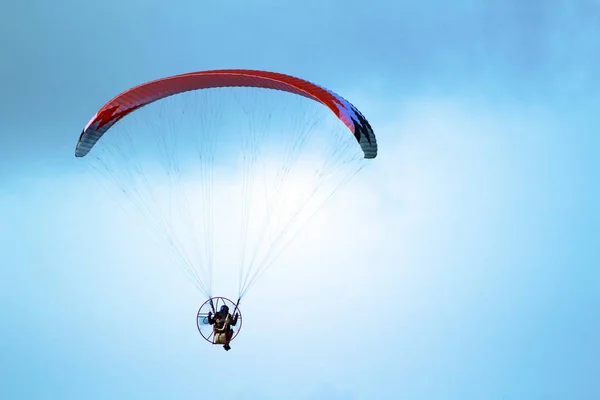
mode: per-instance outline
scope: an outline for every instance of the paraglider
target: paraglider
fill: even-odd
[[[208,342],[223,345],[226,351],[241,329],[240,301],[250,288],[275,261],[303,227],[335,192],[362,168],[364,161],[377,157],[377,142],[371,125],[356,107],[334,92],[302,79],[279,73],[254,70],[233,69],[202,71],[168,77],[141,84],[118,95],[103,106],[86,124],[77,141],[75,157],[84,157],[98,149],[93,157],[95,170],[112,180],[138,210],[165,249],[208,300],[200,307],[197,317],[198,330]],[[239,237],[239,244],[222,247],[222,258],[230,257],[233,248],[239,249],[239,284],[236,302],[213,295],[212,289],[218,228],[223,229],[224,241]],[[146,109],[145,127],[130,126]],[[163,109],[178,99],[183,103],[167,111]],[[239,224],[230,223],[238,216],[234,211],[235,203],[239,206]],[[240,228],[239,236],[230,232],[234,225]],[[233,183],[239,183],[239,192],[232,189]],[[149,148],[154,145],[158,149],[155,156]],[[221,205],[223,212],[216,211]]]
[[[231,300],[221,297],[213,297],[205,302],[199,309],[197,316],[197,326],[198,330],[204,339],[212,344],[222,345],[225,350],[231,350],[230,343],[240,332],[242,323],[242,317],[239,308],[239,304],[234,304]],[[233,311],[230,312],[230,306],[234,306]]]
[[[231,349],[229,344],[232,339],[234,332],[232,327],[236,325],[239,315],[237,312],[234,316],[230,315],[228,306],[223,305],[218,312],[216,312],[213,318],[211,311],[208,315],[208,323],[214,326],[213,332],[215,337],[215,343],[224,345],[224,349],[228,351]]]

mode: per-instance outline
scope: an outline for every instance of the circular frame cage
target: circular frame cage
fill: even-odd
[[[220,344],[215,342],[215,337],[213,325],[210,325],[208,319],[209,313],[215,314],[225,304],[229,309],[229,313],[233,316],[238,315],[238,319],[236,325],[230,327],[233,331],[233,335],[230,340],[230,342],[234,340],[241,330],[242,326],[243,318],[238,305],[228,298],[222,297],[212,297],[203,303],[200,307],[197,314],[197,327],[200,334],[205,340],[212,344]]]

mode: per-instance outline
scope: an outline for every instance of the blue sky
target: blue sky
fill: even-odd
[[[600,265],[599,120],[600,8],[594,1],[403,2],[371,1],[239,1],[217,2],[179,1],[65,1],[55,4],[33,0],[3,4],[0,9],[0,255],[0,377],[0,399],[184,399],[202,397],[241,399],[599,399],[600,318]],[[99,107],[122,90],[150,79],[196,70],[240,67],[280,71],[318,82],[351,100],[371,120],[380,144],[380,156],[340,193],[248,296],[244,306],[244,330],[229,353],[200,341],[193,318],[201,299],[190,282],[164,265],[167,260],[135,226],[127,223],[74,157],[74,146],[81,129]]]

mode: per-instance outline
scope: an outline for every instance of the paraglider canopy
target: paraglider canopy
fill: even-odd
[[[137,86],[122,93],[103,106],[87,124],[81,134],[76,149],[76,157],[82,157],[88,154],[102,135],[121,119],[136,110],[158,100],[174,95],[194,90],[214,88],[237,87],[249,87],[278,90],[302,96],[320,103],[328,107],[347,127],[356,138],[363,150],[366,159],[375,158],[377,154],[377,143],[372,129],[369,123],[359,110],[346,100],[333,92],[307,81],[287,75],[273,72],[254,70],[230,69],[232,70],[215,70],[194,72],[160,79]]]

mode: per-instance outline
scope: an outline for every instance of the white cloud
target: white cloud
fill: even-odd
[[[499,112],[452,99],[445,101],[418,101],[390,106],[379,113],[390,116],[380,121],[377,133],[382,144],[380,155],[343,188],[294,241],[277,263],[251,291],[241,306],[245,317],[244,330],[234,345],[235,369],[263,374],[274,373],[273,366],[291,359],[309,361],[310,371],[299,364],[290,373],[294,378],[324,376],[330,388],[341,388],[340,396],[357,389],[348,379],[360,382],[370,362],[408,372],[410,363],[427,367],[429,360],[420,360],[432,345],[442,352],[464,326],[459,317],[478,321],[480,309],[492,304],[505,312],[511,308],[511,298],[496,302],[508,287],[506,276],[516,272],[504,262],[518,262],[525,248],[519,241],[531,230],[523,218],[533,204],[516,207],[529,180],[524,178],[532,166],[531,155],[540,148],[546,127],[536,117],[522,116],[505,109]],[[28,236],[63,278],[71,277],[68,285],[88,285],[85,293],[79,293],[80,302],[94,310],[94,318],[104,322],[102,334],[119,341],[124,350],[171,341],[169,349],[182,353],[209,354],[223,350],[203,348],[193,328],[193,316],[202,299],[156,247],[150,236],[135,226],[91,180],[75,177],[31,183],[28,194],[33,204],[15,204],[15,215],[26,216],[28,226],[14,233],[18,239]],[[381,340],[373,331],[372,319],[385,318],[385,340]],[[236,286],[219,280],[217,294],[229,296]],[[402,361],[388,354],[388,345],[402,348]],[[218,265],[217,270],[236,272],[237,264]],[[230,361],[215,360],[215,368],[231,368]],[[217,244],[216,250],[227,256],[231,249]],[[439,339],[440,324],[444,324],[448,338]],[[28,229],[35,225],[40,232],[29,235]],[[282,382],[294,388],[294,383],[282,377]],[[324,361],[318,369],[310,360]],[[519,297],[518,287],[512,295]]]

